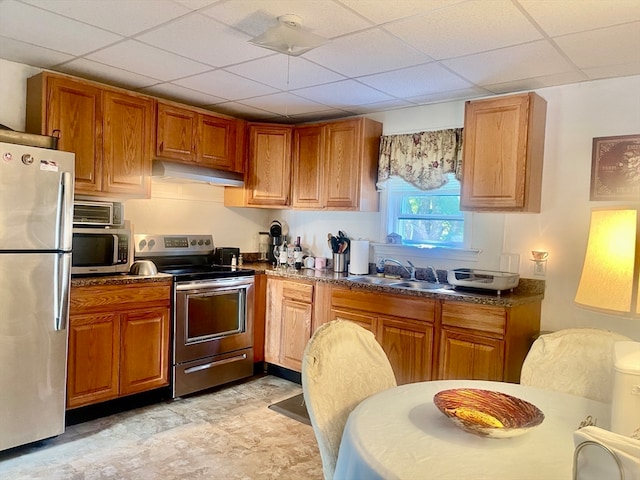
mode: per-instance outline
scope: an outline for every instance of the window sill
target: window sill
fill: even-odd
[[[430,259],[449,260],[473,262],[477,262],[481,250],[460,248],[440,247],[424,247],[382,243],[371,243],[376,257],[392,257],[396,256],[420,258],[421,259]]]

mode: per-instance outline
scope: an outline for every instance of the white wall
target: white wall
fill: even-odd
[[[520,276],[533,278],[529,252],[535,248],[550,251],[546,277],[547,287],[543,303],[542,330],[552,330],[576,326],[591,326],[614,330],[640,341],[640,322],[592,312],[578,308],[573,303],[586,247],[590,208],[614,204],[611,202],[589,202],[589,193],[592,138],[596,137],[640,133],[640,76],[633,76],[536,90],[548,103],[544,166],[542,212],[538,214],[475,214],[473,220],[476,242],[473,246],[482,250],[479,263],[497,265],[499,251],[520,254]],[[187,231],[191,233],[213,233],[218,246],[238,246],[243,250],[255,250],[256,232],[266,229],[272,219],[284,220],[293,236],[300,235],[305,245],[318,255],[329,255],[326,234],[342,229],[352,236],[377,240],[384,236],[377,213],[275,211],[254,209],[232,209],[222,206],[222,187],[199,185],[163,185],[154,181],[151,200],[131,200],[126,203],[127,215],[140,233],[157,233]],[[463,126],[463,102],[447,103],[383,112],[369,116],[384,123],[384,134],[409,132]],[[25,95],[25,79],[39,71],[25,65],[0,60],[0,122],[15,129],[24,129]],[[501,229],[497,236],[491,234]]]

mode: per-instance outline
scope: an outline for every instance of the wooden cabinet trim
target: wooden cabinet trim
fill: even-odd
[[[467,304],[459,302],[443,302],[442,307],[442,327],[454,327],[479,331],[493,334],[502,338],[504,335],[506,324],[506,310],[502,307],[475,305],[471,306]]]
[[[400,316],[426,322],[433,322],[435,319],[435,301],[430,299],[417,298],[388,294],[382,294],[364,291],[339,288],[333,288],[331,298],[331,308],[358,310],[366,312],[372,312],[383,315]]]
[[[108,307],[115,311],[129,310],[132,306],[137,307],[160,302],[165,304],[169,303],[171,296],[171,282],[163,283],[159,282],[145,285],[127,285],[119,286],[99,285],[84,287],[72,287],[72,293],[70,301],[70,310],[71,314]]]

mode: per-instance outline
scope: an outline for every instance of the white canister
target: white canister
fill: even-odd
[[[349,273],[357,275],[368,274],[369,272],[369,240],[352,240],[350,243],[350,254]]]
[[[309,269],[313,269],[315,266],[315,258],[311,256],[307,256],[304,260],[304,267]]]

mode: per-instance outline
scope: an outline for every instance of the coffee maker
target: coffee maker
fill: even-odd
[[[286,241],[286,237],[283,233],[282,225],[280,221],[274,220],[271,224],[269,230],[269,247],[267,251],[267,256],[269,263],[273,264],[278,261],[278,256],[276,252],[282,244]]]

